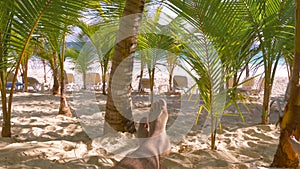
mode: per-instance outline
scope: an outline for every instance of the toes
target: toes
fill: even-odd
[[[152,121],[158,118],[161,113],[165,111],[163,110],[166,110],[167,104],[165,100],[161,99],[156,101],[152,104],[150,111],[149,117],[149,121]]]
[[[162,109],[167,106],[167,104],[165,100],[163,99],[161,99],[157,102],[159,102],[161,109]]]
[[[163,109],[163,108],[167,106],[166,101],[164,99],[160,99],[154,103],[153,104],[153,108],[155,111],[159,111]]]

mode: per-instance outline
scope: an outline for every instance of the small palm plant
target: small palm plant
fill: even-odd
[[[15,70],[12,88],[11,88],[8,100],[8,106],[6,103],[6,91],[5,87],[1,87],[2,104],[3,114],[2,135],[4,137],[11,137],[11,123],[12,103],[14,91],[14,84],[16,84],[17,76],[22,61],[25,56],[28,46],[33,34],[39,30],[41,32],[46,29],[54,30],[60,28],[60,21],[65,21],[66,16],[78,16],[78,11],[82,9],[86,6],[87,1],[83,2],[78,0],[71,1],[67,0],[59,0],[55,1],[51,0],[43,0],[39,1],[24,0],[16,1],[14,0],[10,1],[0,1],[0,9],[1,13],[0,20],[0,50],[5,50],[0,52],[0,61],[7,62],[9,50],[18,56],[15,61]],[[6,81],[7,67],[5,66],[0,68],[0,77],[2,86],[6,86]]]
[[[199,89],[201,98],[203,99],[204,104],[200,107],[199,112],[204,109],[210,114],[210,118],[211,149],[217,149],[215,144],[217,128],[224,111],[227,106],[233,102],[231,101],[227,102],[227,90],[225,90],[226,79],[230,79],[234,72],[227,72],[231,60],[237,60],[236,56],[246,53],[248,48],[246,46],[243,51],[240,47],[247,43],[250,47],[253,43],[252,40],[253,36],[244,29],[243,22],[233,15],[233,10],[239,5],[235,2],[231,1],[196,0],[185,2],[178,0],[170,0],[171,4],[169,4],[170,8],[180,16],[182,16],[182,21],[178,20],[180,24],[178,32],[178,39],[183,39],[180,43],[184,45],[184,52],[182,58],[192,69],[185,68],[188,73],[193,77]]]
[[[185,48],[188,53],[182,58],[189,66],[193,68],[192,71],[185,68],[186,70],[195,81],[199,89],[201,97],[204,103],[200,108],[206,110],[210,116],[209,117],[210,123],[211,145],[211,149],[216,149],[215,143],[216,139],[216,135],[218,124],[220,124],[220,120],[225,107],[227,90],[224,88],[225,80],[225,74],[223,65],[217,52],[213,45],[204,34],[201,38],[189,38],[194,40],[189,43],[185,43]],[[202,134],[207,134],[206,132]]]
[[[82,73],[83,84],[83,88],[86,89],[86,77],[88,70],[90,70],[93,64],[96,62],[97,58],[95,54],[94,47],[93,49],[90,45],[86,45],[86,47],[82,47],[84,46],[83,43],[85,43],[81,40],[78,40],[78,42],[74,42],[72,47],[69,47],[66,51],[66,56],[71,59],[74,60],[75,66],[76,71],[77,71],[80,73]]]
[[[80,21],[79,21],[75,24],[82,30],[82,34],[79,36],[84,36],[89,38],[88,43],[89,47],[86,46],[84,50],[93,50],[94,55],[98,58],[98,62],[100,63],[100,67],[102,76],[102,93],[106,95],[106,90],[107,74],[109,66],[109,62],[113,54],[114,45],[116,36],[116,33],[118,28],[114,21],[107,21],[106,25],[92,24],[90,25],[84,22]],[[90,57],[91,54],[90,54],[85,57]],[[81,59],[85,59],[83,58],[81,57]],[[89,48],[91,49],[86,49]]]
[[[154,82],[155,76],[155,72],[159,64],[163,64],[158,61],[166,60],[169,66],[168,69],[171,77],[175,66],[178,55],[180,49],[178,43],[172,33],[173,33],[170,28],[172,26],[171,24],[167,25],[162,25],[158,22],[162,12],[162,8],[160,5],[156,10],[154,18],[149,19],[144,22],[141,33],[138,40],[138,45],[139,51],[138,56],[141,61],[141,70],[143,70],[146,65],[149,76],[150,82],[151,100],[151,104],[153,102]],[[141,79],[142,77],[142,71],[141,73]]]

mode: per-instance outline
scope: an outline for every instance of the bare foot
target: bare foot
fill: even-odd
[[[170,142],[168,137],[166,133],[166,126],[168,118],[167,105],[165,100],[160,99],[153,104],[149,116],[149,121],[145,118],[141,119],[140,124],[138,130],[137,137],[141,139],[139,148],[132,153],[129,154],[112,168],[116,169],[126,168],[139,169],[160,169],[164,168],[160,163],[160,155],[170,150]]]
[[[149,116],[149,138],[144,141],[141,145],[138,150],[141,152],[147,152],[147,155],[151,155],[156,157],[157,163],[157,164],[161,165],[160,164],[159,160],[160,156],[167,156],[170,152],[171,149],[170,142],[169,138],[166,132],[166,127],[168,119],[168,117],[167,104],[165,100],[161,99],[153,103]]]
[[[153,103],[149,116],[150,130],[150,137],[156,136],[162,133],[165,133],[166,131],[166,126],[168,118],[167,104],[165,100],[161,99]]]

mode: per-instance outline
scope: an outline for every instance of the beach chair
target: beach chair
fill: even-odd
[[[146,89],[150,90],[150,79],[148,78],[143,78],[139,79],[142,81],[140,81],[141,85],[141,90],[140,88],[141,92],[145,92],[145,88]]]
[[[41,83],[39,83],[39,82],[36,78],[32,77],[27,77],[28,85],[28,87],[32,87],[35,91],[39,91],[41,87]]]
[[[13,73],[10,73],[7,77],[6,89],[8,90],[11,89],[12,85],[12,83],[14,75]],[[15,85],[15,90],[23,90],[24,84],[21,82],[19,82],[18,79]]]
[[[88,73],[86,76],[86,85],[88,89],[99,91],[101,90],[101,81],[99,73]]]
[[[74,83],[74,75],[69,73],[67,73],[67,84]]]
[[[79,85],[74,82],[74,75],[70,73],[67,73],[66,76],[66,81],[65,79],[66,85],[65,83],[66,91],[79,91],[79,87],[80,89]]]
[[[178,90],[186,92],[186,91],[188,88],[188,80],[186,76],[176,75],[173,78],[173,89],[176,93],[176,90]]]
[[[241,88],[237,88],[237,91],[245,94],[249,96],[256,96],[260,97],[262,95],[260,95],[263,89],[264,83],[264,77],[260,77],[258,81],[256,83],[256,78],[252,78],[245,80],[245,82],[243,83]]]
[[[282,117],[284,112],[283,112],[288,100],[290,96],[290,83],[288,83],[285,93],[283,97],[277,97],[271,96],[270,101],[270,106],[271,108],[273,104],[276,103],[276,105],[277,105],[280,117]]]

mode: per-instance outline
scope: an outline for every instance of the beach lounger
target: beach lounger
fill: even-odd
[[[16,82],[15,87],[16,90],[22,90],[24,86],[24,84],[19,82]],[[12,85],[12,82],[7,82],[6,86],[7,90],[11,89]]]
[[[35,91],[40,91],[41,87],[41,83],[39,83],[39,82],[36,78],[32,77],[27,77],[28,83],[28,87],[32,87]]]
[[[186,91],[188,88],[188,80],[186,76],[176,75],[173,78],[173,89],[176,93],[176,90],[178,90],[186,92]]]
[[[67,75],[66,78],[67,76],[66,80],[66,84],[65,85],[66,91],[79,91],[80,88],[79,85],[74,82],[74,75],[69,73],[65,74]]]
[[[245,94],[251,96],[260,96],[258,97],[262,96],[260,95],[263,89],[264,82],[264,78],[262,77],[261,76],[257,82],[256,83],[256,78],[253,78],[245,80],[245,82],[243,83],[241,88],[237,88],[237,91]]]
[[[289,83],[288,83],[285,93],[283,97],[280,97],[276,96],[278,97],[271,96],[270,103],[270,108],[275,102],[278,108],[279,114],[282,118],[284,112],[283,112],[289,98],[289,93],[290,95],[289,89],[290,91],[290,87]]]
[[[41,85],[38,80],[33,77],[27,77],[28,87],[32,87],[35,91],[39,91],[41,87]],[[25,85],[25,84],[22,83],[17,81],[16,84],[16,89],[19,90],[23,90]],[[6,88],[9,89],[12,87],[12,79],[8,79],[7,83]]]
[[[99,91],[101,90],[101,81],[99,73],[88,73],[86,76],[86,85],[88,89]]]
[[[140,80],[141,84],[141,92],[145,92],[145,88],[146,89],[150,90],[150,79],[148,78],[141,78],[141,82]]]
[[[6,88],[7,90],[11,89],[12,85],[12,83],[14,75],[13,73],[10,73],[7,79]],[[18,79],[15,85],[15,90],[23,90],[24,84],[21,82],[19,82]]]

